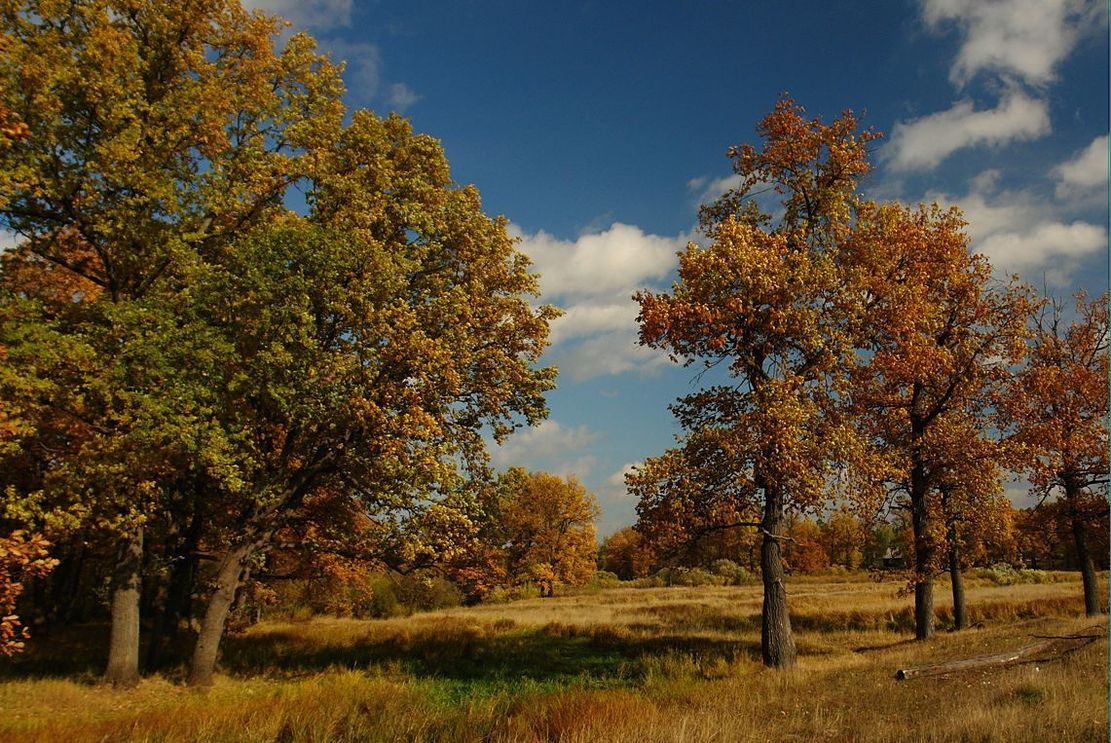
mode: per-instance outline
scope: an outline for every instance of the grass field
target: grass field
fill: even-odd
[[[483,741],[966,741],[1098,741],[1108,738],[1107,636],[1065,655],[1012,666],[896,682],[895,669],[1013,649],[1030,642],[1030,636],[1105,632],[1107,619],[1084,619],[1079,581],[1061,574],[1057,583],[1004,586],[969,580],[968,595],[975,628],[959,633],[947,632],[946,583],[937,584],[942,631],[928,643],[911,642],[910,598],[897,596],[898,582],[877,583],[864,576],[793,579],[789,586],[800,659],[798,668],[785,674],[759,666],[759,587],[713,588],[610,589],[593,593],[436,612],[403,619],[367,621],[320,618],[296,623],[265,622],[228,640],[217,685],[203,692],[182,687],[179,672],[144,680],[135,691],[118,691],[96,684],[96,663],[87,650],[92,629],[37,642],[27,657],[4,667],[0,685],[0,740],[7,741]]]

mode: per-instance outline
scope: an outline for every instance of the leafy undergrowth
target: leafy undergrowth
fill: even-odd
[[[912,643],[899,622],[876,619],[902,614],[909,600],[894,595],[894,584],[805,583],[796,591],[799,668],[788,673],[765,670],[759,664],[759,626],[753,619],[752,594],[741,589],[633,589],[639,598],[624,598],[620,590],[484,609],[452,610],[396,621],[316,620],[294,623],[265,623],[229,641],[217,685],[199,693],[179,684],[180,670],[146,680],[134,691],[118,691],[92,683],[93,675],[25,678],[29,670],[46,668],[55,651],[67,654],[71,667],[82,667],[80,638],[57,637],[25,664],[8,667],[17,676],[0,684],[0,741],[175,741],[746,741],[769,740],[1095,741],[1107,739],[1106,638],[1057,661],[902,682],[893,681],[895,669],[1008,650],[1029,641],[1028,635],[1077,633],[1105,623],[1081,617],[1077,583],[977,588],[969,592],[974,614],[984,626],[959,633],[942,632],[930,643]]]

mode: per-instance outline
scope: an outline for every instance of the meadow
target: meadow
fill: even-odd
[[[228,639],[216,685],[202,692],[184,688],[180,669],[144,680],[135,691],[119,691],[97,683],[99,660],[88,650],[104,628],[86,627],[38,639],[24,657],[0,666],[0,740],[5,741],[580,741],[1100,741],[1108,738],[1106,618],[1084,618],[1078,575],[1049,573],[1052,582],[1004,585],[972,576],[967,585],[973,628],[948,632],[947,583],[937,583],[940,631],[929,643],[913,642],[911,598],[899,595],[900,583],[858,575],[792,578],[789,587],[800,662],[792,672],[771,671],[759,665],[760,586],[676,588],[617,587],[499,605],[483,605],[381,620],[317,618],[294,622],[264,621]],[[1061,645],[1019,664],[896,681],[895,670],[1011,650],[1035,637],[1099,634],[1097,641]]]

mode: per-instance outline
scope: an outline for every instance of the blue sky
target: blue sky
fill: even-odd
[[[677,368],[662,356],[636,347],[634,290],[669,286],[679,250],[692,235],[698,203],[728,187],[727,146],[754,140],[754,126],[784,91],[827,121],[849,107],[887,136],[875,147],[876,170],[863,185],[876,198],[955,203],[965,208],[974,247],[988,254],[1000,275],[1015,272],[1060,294],[1106,289],[1108,272],[1108,23],[1106,3],[1081,0],[890,0],[743,2],[378,2],[354,0],[249,0],[312,32],[335,59],[347,59],[348,104],[410,116],[416,129],[441,139],[457,180],[479,186],[488,213],[506,215],[540,273],[545,299],[568,310],[554,326],[549,360],[561,368],[559,389],[550,395],[551,418],[538,428],[519,432],[493,454],[495,462],[575,475],[597,494],[604,512],[598,530],[605,535],[635,520],[635,502],[624,493],[621,472],[672,444],[675,431],[667,405],[696,385],[695,370]]]

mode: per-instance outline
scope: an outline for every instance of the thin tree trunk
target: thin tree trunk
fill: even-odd
[[[955,527],[950,526],[949,567],[953,598],[953,609],[954,629],[959,630],[965,629],[968,625],[963,578],[960,568],[959,549],[956,539]]]
[[[1078,507],[1082,489],[1074,482],[1066,481],[1066,499],[1069,505],[1069,513],[1077,557],[1082,577],[1086,615],[1095,616],[1101,614],[1100,600],[1094,562],[1087,542],[1087,529]]]
[[[189,686],[208,686],[212,684],[221,641],[229,614],[244,573],[247,560],[252,556],[255,545],[252,541],[232,548],[224,557],[217,571],[216,588],[208,604],[200,629],[194,650],[188,682]]]
[[[927,500],[928,488],[923,465],[915,464],[911,471],[911,480],[910,484],[914,541],[915,573],[915,625],[916,639],[923,640],[933,636],[935,620],[934,615],[932,566],[933,552],[928,533],[928,504]]]
[[[763,588],[761,647],[763,663],[767,666],[783,669],[793,667],[797,659],[796,647],[792,635],[784,579],[782,551],[782,540],[785,530],[784,506],[782,494],[765,486],[765,503],[762,523],[763,531],[763,541],[761,549],[761,564]]]
[[[111,630],[108,661],[104,679],[115,686],[132,687],[138,683],[139,677],[140,602],[141,592],[141,569],[143,557],[143,527],[137,527],[133,533],[124,539],[112,582],[111,609]]]

